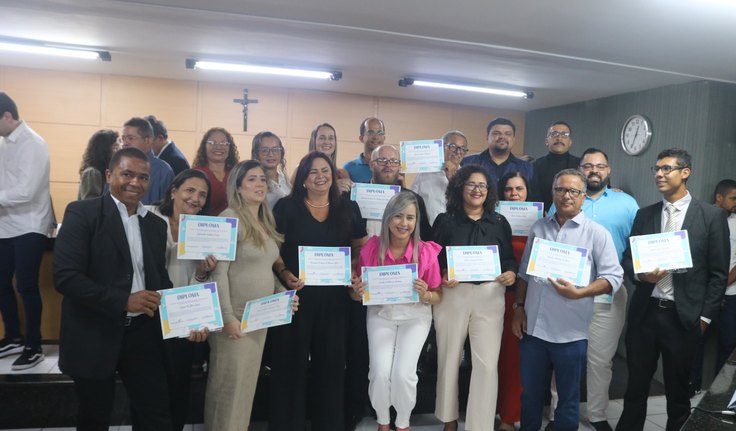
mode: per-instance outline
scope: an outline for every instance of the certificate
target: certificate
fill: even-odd
[[[693,266],[689,243],[688,234],[686,230],[660,233],[656,234],[634,236],[630,237],[630,241],[633,264],[635,273],[646,273],[651,271],[658,267],[663,270],[673,270],[689,268]]]
[[[397,185],[385,185],[358,183],[354,183],[351,189],[350,199],[358,204],[363,218],[381,220],[383,215],[384,210],[388,202],[393,196],[401,191],[401,187]]]
[[[166,289],[158,291],[161,295],[161,301],[159,307],[162,331],[164,339],[189,336],[190,332],[206,328],[213,330],[223,328],[223,321],[217,291],[217,283],[211,282],[209,283]]]
[[[367,284],[363,295],[363,305],[370,305],[399,304],[406,303],[415,303],[419,302],[418,292],[413,288],[413,283],[417,278],[417,264],[405,264],[403,265],[392,265],[362,268],[362,279]]]
[[[292,304],[294,296],[296,292],[292,289],[287,291],[246,302],[243,316],[241,320],[241,330],[246,333],[266,328],[290,324],[292,320]]]
[[[177,259],[188,260],[203,260],[209,255],[215,256],[218,260],[227,261],[234,261],[236,254],[238,223],[238,218],[215,217],[184,214],[180,216],[177,255]]]
[[[497,211],[507,219],[512,229],[512,234],[516,236],[528,236],[531,227],[535,222],[543,217],[544,204],[540,202],[528,202],[506,201],[498,201]]]
[[[351,251],[350,247],[330,247],[298,246],[299,268],[299,279],[303,281],[305,285],[318,286],[351,285]]]
[[[589,283],[590,273],[590,269],[586,269],[587,260],[589,253],[588,249],[571,245],[550,241],[539,238],[535,238],[533,244],[527,268],[527,274],[542,278],[546,280],[549,276],[553,279],[561,278],[571,282],[577,286],[584,286]],[[586,281],[586,273],[589,277]]]
[[[501,274],[501,269],[499,255],[498,246],[494,245],[487,245],[485,246],[447,246],[446,248],[448,275],[448,279],[453,279],[460,282],[491,281]]]
[[[434,140],[400,141],[401,172],[406,173],[439,172],[443,171],[444,157],[443,142],[441,139]]]

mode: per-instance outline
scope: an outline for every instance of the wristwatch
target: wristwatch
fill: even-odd
[[[512,308],[513,309],[515,310],[519,308],[523,308],[524,307],[524,303],[522,302],[515,302],[517,303],[513,303]]]

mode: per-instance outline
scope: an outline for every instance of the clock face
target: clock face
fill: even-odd
[[[650,143],[652,134],[651,122],[646,117],[637,114],[632,116],[625,121],[621,133],[621,142],[623,150],[630,155],[636,155],[640,154],[646,150]]]

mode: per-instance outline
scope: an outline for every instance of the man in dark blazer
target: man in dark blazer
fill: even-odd
[[[140,430],[171,430],[168,396],[162,351],[163,347],[158,310],[160,295],[155,291],[172,287],[165,267],[166,225],[162,219],[144,209],[139,201],[146,191],[150,174],[150,166],[146,154],[135,148],[125,148],[115,153],[106,174],[110,192],[96,199],[73,202],[68,205],[55,245],[53,269],[56,289],[64,296],[62,308],[59,368],[73,379],[78,400],[77,427],[81,430],[107,430],[114,402],[116,370],[128,392],[132,412],[139,420]]]
[[[622,262],[626,275],[632,279],[636,287],[630,302],[626,339],[627,361],[629,373],[623,412],[616,429],[620,431],[642,430],[646,419],[647,401],[651,379],[657,367],[658,357],[662,356],[668,415],[666,430],[679,430],[690,414],[688,387],[693,353],[697,342],[707,327],[717,316],[726,285],[729,259],[728,229],[725,211],[694,199],[687,190],[686,183],[691,174],[691,157],[685,150],[669,149],[661,152],[652,168],[656,185],[664,199],[638,211],[631,232],[631,237],[668,231],[687,230],[693,266],[684,271],[669,272],[658,269],[648,273],[634,274],[630,244],[626,249]]]
[[[169,164],[173,171],[175,176],[182,171],[190,168],[190,164],[180,150],[173,141],[169,140],[167,129],[163,122],[152,115],[144,117],[151,125],[153,129],[153,138],[152,149],[156,157],[164,161]]]

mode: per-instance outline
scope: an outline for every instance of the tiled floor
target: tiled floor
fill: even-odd
[[[60,373],[57,365],[58,357],[58,347],[53,345],[44,345],[44,352],[47,358],[36,367],[22,371],[11,371],[10,367],[17,356],[13,356],[0,359],[0,374],[33,374]],[[648,417],[644,431],[659,431],[665,429],[666,421],[665,396],[654,396],[649,398],[648,409]],[[412,431],[442,431],[442,425],[434,416],[425,414],[412,416]],[[614,428],[623,408],[623,402],[619,399],[610,402],[607,414],[610,423]],[[357,431],[372,431],[377,428],[374,418],[366,418],[357,426]],[[581,406],[581,424],[579,429],[587,431],[593,430],[584,417],[585,406],[584,402]],[[74,430],[74,428],[35,428],[31,429],[25,429],[22,431],[61,431]],[[265,423],[253,423],[250,431],[264,431],[268,428]],[[200,423],[186,426],[185,431],[203,431],[203,427]],[[111,431],[126,431],[131,430],[131,426],[115,426],[110,428]],[[693,406],[700,400],[701,395],[697,395],[692,401]],[[464,429],[461,422],[460,430]]]

